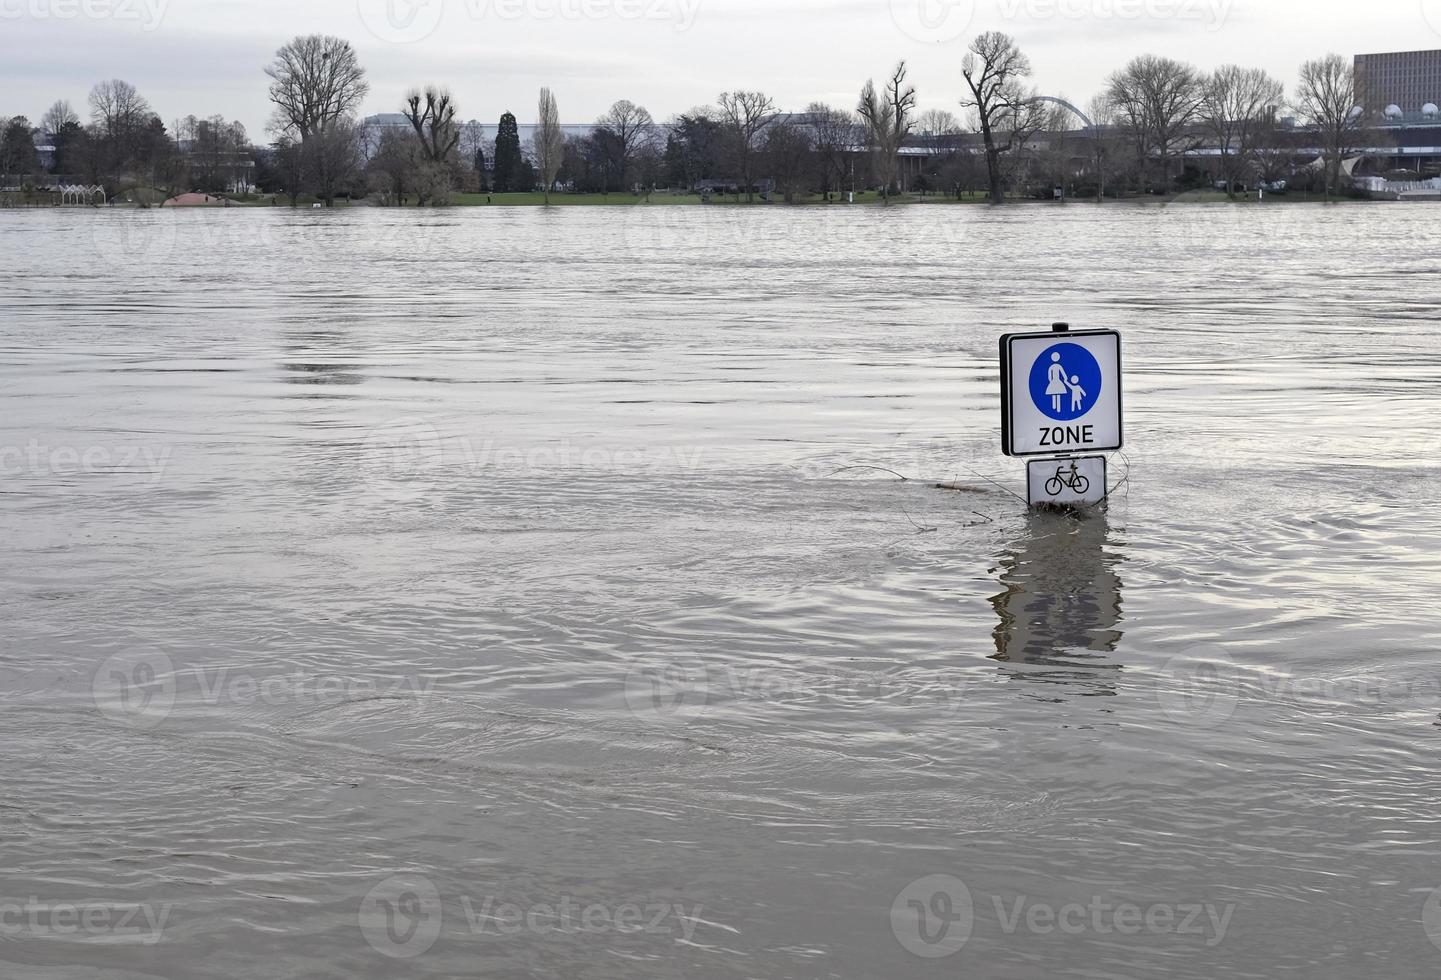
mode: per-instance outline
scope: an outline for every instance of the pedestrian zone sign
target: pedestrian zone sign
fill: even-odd
[[[1109,330],[1004,335],[1001,339],[1002,419],[1002,449],[1007,456],[1022,457],[1117,451],[1123,446],[1122,358],[1119,332]]]

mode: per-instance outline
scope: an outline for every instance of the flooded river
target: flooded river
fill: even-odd
[[[0,684],[0,976],[22,980],[309,978],[1146,978],[1423,976],[1441,969],[1441,517],[1434,503],[1441,480],[1441,223],[1425,206],[1117,207],[475,209],[447,211],[0,212]],[[997,337],[1059,321],[1123,331],[1127,362],[1127,451],[1112,461],[1110,507],[1085,519],[1025,514],[1023,464],[999,455]]]

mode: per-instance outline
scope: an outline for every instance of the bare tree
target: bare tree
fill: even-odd
[[[98,83],[93,87],[89,95],[92,123],[101,130],[102,136],[115,137],[126,129],[137,129],[143,126],[153,114],[151,107],[134,86],[120,78]]]
[[[438,164],[446,163],[457,149],[460,139],[460,131],[455,122],[456,108],[450,92],[427,86],[424,92],[412,91],[407,97],[404,113],[419,141],[422,157],[427,161]]]
[[[884,91],[877,93],[873,81],[868,80],[861,93],[857,111],[864,123],[875,157],[877,175],[882,185],[883,199],[889,204],[889,191],[898,174],[900,148],[913,127],[913,115],[917,101],[915,88],[906,83],[907,71],[906,61],[901,60],[888,80]]]
[[[68,125],[79,123],[79,118],[67,100],[57,100],[45,113],[41,119],[41,128],[44,133],[50,136],[58,135]]]
[[[249,137],[242,123],[228,121],[218,115],[205,119],[198,119],[192,115],[177,123],[176,140],[187,145],[186,157],[192,179],[191,189],[209,193],[231,190],[246,173],[249,156]]]
[[[776,121],[765,130],[763,151],[768,165],[787,204],[797,203],[810,189],[810,182],[815,172],[814,140],[807,128],[784,121]]]
[[[168,138],[158,138],[153,140],[147,156],[146,168],[149,185],[160,194],[161,204],[188,188],[190,181],[190,169],[188,160],[181,154],[175,142]]]
[[[953,114],[945,110],[928,110],[920,118],[921,138],[930,155],[930,167],[927,176],[937,190],[954,195],[957,200],[963,199],[963,192],[973,187],[980,163],[978,157],[962,139],[964,131],[962,124]]]
[[[953,195],[957,201],[963,200],[966,194],[974,195],[978,187],[987,183],[983,159],[985,154],[978,154],[966,147],[956,146],[945,151],[941,158],[937,176],[938,181]]]
[[[386,127],[380,131],[378,143],[367,164],[368,185],[379,193],[382,204],[404,205],[407,192],[415,190],[422,161],[418,143],[401,129]]]
[[[1294,128],[1274,131],[1258,148],[1255,155],[1255,166],[1260,179],[1267,184],[1286,183],[1295,177],[1298,142],[1302,137]]]
[[[75,170],[84,158],[95,156],[89,150],[91,142],[84,131],[79,118],[68,101],[59,100],[48,109],[42,118],[42,129],[55,147],[52,159],[52,169],[57,174]]]
[[[627,179],[633,162],[638,154],[653,143],[655,136],[654,120],[647,110],[626,100],[619,100],[597,122],[596,127],[603,134],[611,152],[622,191],[628,187]]]
[[[408,95],[403,112],[412,127],[418,142],[420,165],[415,182],[418,206],[446,203],[452,186],[452,174],[456,161],[454,155],[459,144],[461,133],[455,121],[457,111],[450,92],[430,86],[423,92],[413,91]]]
[[[348,41],[327,35],[298,36],[279,50],[275,59],[264,71],[272,80],[269,89],[270,98],[277,108],[277,127],[280,132],[298,135],[302,142],[356,111],[369,88],[355,52]]]
[[[484,153],[486,142],[484,127],[477,120],[471,120],[462,127],[459,148],[464,164],[476,173],[483,182],[484,176]]]
[[[116,78],[96,84],[89,94],[92,128],[92,140],[96,153],[95,168],[104,176],[118,179],[123,171],[143,155],[147,127],[154,115],[149,104],[130,83]]]
[[[893,112],[888,102],[876,92],[873,80],[868,80],[862,90],[856,110],[864,125],[867,144],[871,152],[873,160],[873,169],[883,185],[883,195],[887,194],[896,169],[894,148],[890,140],[890,134],[893,128]]]
[[[812,127],[815,157],[821,180],[821,190],[829,202],[832,190],[840,190],[843,184],[846,168],[854,148],[862,141],[854,118],[848,113],[823,103],[811,103],[806,110]]]
[[[332,206],[335,198],[358,171],[361,157],[357,127],[349,117],[329,121],[326,127],[313,133],[310,140],[302,144],[309,175],[316,193],[327,206]]]
[[[961,131],[960,123],[954,114],[946,110],[931,109],[919,114],[916,125],[918,141],[926,148],[928,156],[923,176],[927,182],[926,189],[939,189],[944,181],[943,173],[946,169],[952,155],[958,152],[957,138]]]
[[[931,109],[920,114],[917,119],[916,128],[918,132],[924,136],[937,137],[954,135],[962,131],[959,121],[954,114],[947,110]]]
[[[962,72],[970,93],[960,104],[975,111],[976,122],[984,142],[991,204],[1004,203],[1004,181],[1001,157],[1026,141],[1042,125],[1042,115],[1032,92],[1025,89],[1022,82],[1032,71],[1030,61],[1008,34],[993,31],[984,33],[973,40],[963,61]]]
[[[748,202],[752,202],[754,181],[753,164],[760,145],[760,135],[774,117],[775,109],[772,99],[760,91],[738,91],[723,93],[719,96],[720,115]]]
[[[282,185],[283,193],[289,198],[292,209],[296,206],[305,186],[306,159],[304,151],[300,143],[291,136],[281,135],[273,145],[273,165]]]
[[[1037,129],[1019,134],[1020,146],[1025,152],[1017,153],[1015,181],[1044,179],[1049,188],[1062,188],[1064,197],[1075,175],[1070,135],[1074,131],[1075,117],[1069,109],[1054,103],[1041,103]]]
[[[1112,156],[1112,149],[1110,133],[1115,124],[1115,106],[1104,93],[1092,97],[1087,106],[1087,114],[1091,122],[1091,127],[1088,133],[1090,145],[1091,163],[1095,170],[1097,182],[1097,203],[1104,203],[1109,164]]]
[[[540,91],[538,105],[538,128],[532,138],[532,148],[541,180],[545,203],[549,205],[549,196],[558,176],[564,158],[565,146],[564,137],[559,118],[558,105],[550,89],[543,86]]]
[[[1120,118],[1130,131],[1136,143],[1143,182],[1149,161],[1154,157],[1161,163],[1163,189],[1168,189],[1171,178],[1170,158],[1199,144],[1192,134],[1205,93],[1203,79],[1193,67],[1181,62],[1152,55],[1144,55],[1132,60],[1124,70],[1111,75],[1107,91]]]
[[[1366,125],[1364,112],[1361,108],[1361,86],[1352,63],[1339,54],[1331,54],[1322,58],[1305,62],[1301,67],[1296,103],[1297,110],[1318,131],[1325,165],[1325,192],[1328,198],[1337,189],[1344,158],[1356,145]]]
[[[1205,80],[1203,97],[1199,110],[1201,120],[1217,143],[1221,154],[1221,169],[1228,196],[1235,198],[1235,186],[1242,176],[1253,167],[1258,148],[1274,131],[1277,112],[1284,100],[1284,85],[1261,69],[1248,69],[1233,64],[1218,69]]]

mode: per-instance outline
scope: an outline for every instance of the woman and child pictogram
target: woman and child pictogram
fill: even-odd
[[[1064,422],[1075,421],[1088,415],[1096,406],[1106,382],[1099,363],[1091,351],[1078,343],[1065,342],[1048,347],[1030,362],[1029,377],[1029,393],[1036,410],[1049,419]]]
[[[1088,394],[1081,385],[1079,375],[1073,375],[1068,378],[1065,367],[1061,363],[1061,352],[1051,352],[1052,363],[1048,369],[1048,385],[1044,394],[1051,397],[1054,413],[1063,413],[1062,400],[1068,393],[1071,399],[1070,412],[1075,413],[1079,412]]]

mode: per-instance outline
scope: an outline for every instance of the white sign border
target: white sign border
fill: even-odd
[[[1109,460],[1107,456],[1099,454],[1086,454],[1027,459],[1027,496],[1029,506],[1033,508],[1069,508],[1098,506],[1109,500]],[[1063,465],[1074,460],[1078,463],[1084,461],[1099,461],[1101,469],[1101,496],[1095,501],[1082,500],[1076,501],[1037,500],[1033,498],[1031,482],[1033,468],[1038,466],[1047,467],[1052,463]]]

